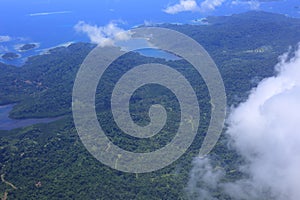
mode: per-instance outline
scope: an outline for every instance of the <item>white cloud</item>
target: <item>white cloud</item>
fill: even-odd
[[[147,26],[152,26],[156,24],[151,21],[145,20],[144,21],[144,25]]]
[[[169,14],[176,14],[180,12],[191,11],[196,11],[198,8],[197,2],[194,0],[179,0],[181,1],[177,4],[170,6],[163,10],[165,12]]]
[[[275,67],[278,71],[278,75],[264,80],[252,92],[248,100],[233,111],[230,118],[229,135],[235,140],[234,145],[238,151],[249,163],[245,170],[252,178],[245,182],[254,186],[255,192],[260,191],[268,191],[278,199],[295,200],[300,199],[300,172],[300,131],[299,133],[300,111],[300,47],[293,59],[287,61],[288,53],[281,58],[281,62]]]
[[[9,36],[1,36],[0,34],[0,42],[8,42],[12,40],[13,39]]]
[[[0,45],[0,53],[4,53],[9,51],[7,47],[2,45]]]
[[[72,12],[70,11],[58,11],[54,12],[48,12],[34,13],[28,15],[33,17],[36,16],[45,16],[49,15],[62,14],[67,14]]]
[[[93,25],[88,24],[83,21],[79,21],[74,27],[77,32],[81,32],[87,34],[90,39],[91,43],[95,43],[101,46],[111,46],[115,45],[115,42],[120,41],[125,41],[130,39],[130,32],[122,29],[118,27],[116,23],[111,22],[105,26],[101,26]]]
[[[203,1],[200,5],[200,10],[204,12],[208,11],[215,10],[215,8],[220,6],[227,0],[207,0]]]
[[[248,200],[256,199],[295,200],[300,199],[300,131],[300,51],[300,46],[292,59],[288,60],[291,54],[285,54],[276,68],[278,72],[276,76],[265,79],[259,83],[257,87],[253,89],[247,101],[241,104],[233,110],[229,118],[229,125],[227,134],[232,138],[232,145],[241,156],[245,159],[246,163],[241,169],[249,178],[227,183],[223,182],[219,172],[213,171],[210,162],[204,161],[194,163],[194,168],[191,174],[190,184],[194,187],[189,186],[194,194],[196,190],[192,188],[196,187],[194,183],[195,177],[200,180],[205,180],[203,177],[207,174],[213,178],[215,184],[206,181],[199,190],[211,195],[210,191],[214,190],[221,191],[226,194],[237,200],[243,199]],[[202,172],[194,173],[198,169],[202,169]]]
[[[197,0],[179,0],[181,1],[177,4],[170,6],[163,10],[165,12],[169,14],[176,14],[182,12],[193,11],[204,12],[211,11],[215,10],[215,8],[220,6],[227,0],[204,0],[199,6],[198,3],[195,1]]]
[[[219,169],[214,169],[211,164],[209,159],[207,158],[202,158],[198,157],[194,159],[193,164],[194,166],[190,174],[190,177],[187,188],[187,192],[189,199],[200,200],[218,200],[212,196],[211,191],[216,190],[218,189],[220,180],[224,175],[223,171]]]
[[[256,10],[260,8],[260,3],[261,5],[260,1],[254,0],[243,1],[239,0],[235,0],[231,2],[231,4],[236,6],[237,5],[243,5],[247,6],[252,10]]]

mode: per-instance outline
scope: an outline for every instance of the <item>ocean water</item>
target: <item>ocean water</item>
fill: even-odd
[[[80,21],[99,26],[103,26],[112,21],[118,22],[119,26],[124,29],[129,29],[137,25],[148,23],[194,23],[195,19],[199,19],[211,15],[231,15],[229,14],[244,12],[251,9],[247,4],[232,5],[231,0],[226,1],[222,6],[212,11],[204,13],[194,12],[185,12],[173,15],[164,13],[163,9],[180,1],[178,0],[128,0],[124,1],[120,0],[94,0],[84,1],[80,0],[76,1],[66,0],[45,0],[41,1],[37,0],[1,0],[0,13],[0,36],[9,36],[10,40],[6,42],[0,40],[0,55],[9,52],[14,52],[20,54],[20,58],[13,61],[6,61],[0,58],[0,62],[21,66],[28,56],[39,54],[47,49],[62,45],[71,42],[89,42],[89,38],[85,34],[78,33],[74,30],[74,26]],[[296,17],[300,17],[300,4],[299,0],[280,0],[278,1],[261,3],[260,9],[265,11],[276,12]],[[37,43],[39,47],[26,52],[18,52],[15,47],[27,43]]]

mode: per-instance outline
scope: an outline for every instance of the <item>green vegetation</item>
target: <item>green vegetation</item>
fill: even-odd
[[[201,123],[195,140],[189,149],[181,158],[171,165],[161,170],[152,173],[142,174],[130,174],[113,170],[99,162],[89,154],[80,141],[73,123],[71,112],[72,87],[79,67],[86,55],[93,49],[94,45],[82,43],[78,43],[65,47],[60,47],[52,50],[47,54],[30,58],[22,68],[0,64],[0,104],[17,103],[10,116],[15,118],[48,117],[65,115],[65,117],[49,124],[41,124],[10,131],[0,131],[0,175],[4,174],[5,182],[0,182],[0,195],[7,193],[8,199],[163,199],[187,199],[185,188],[188,180],[193,158],[197,155],[209,123],[210,113],[209,95],[204,82],[192,67],[185,60],[167,61],[162,59],[145,57],[135,53],[129,53],[120,58],[112,64],[99,84],[96,97],[96,108],[99,122],[113,143],[127,150],[138,152],[143,152],[160,148],[170,141],[177,126],[179,109],[177,100],[171,92],[165,88],[157,85],[146,86],[136,91],[131,100],[132,119],[139,124],[146,124],[149,119],[146,113],[150,105],[157,103],[163,104],[168,112],[168,121],[161,133],[150,139],[136,139],[124,134],[117,126],[113,120],[109,102],[111,92],[114,85],[120,76],[126,71],[139,64],[155,62],[166,64],[176,69],[188,79],[195,90],[201,107]],[[292,19],[279,15],[253,12],[230,17],[212,18],[207,19],[210,25],[201,26],[185,25],[162,25],[182,32],[192,37],[206,48],[217,64],[224,80],[229,106],[243,101],[252,87],[256,86],[257,82],[266,77],[274,75],[274,66],[277,62],[278,56],[285,52],[289,46],[295,46],[300,39],[300,20]],[[223,136],[211,154],[217,165],[225,169],[228,173],[226,179],[231,180],[237,179],[243,175],[238,170],[238,166],[242,161],[235,152],[227,148],[227,136]],[[216,191],[216,197],[227,199]],[[13,184],[16,188],[11,187],[8,183]]]

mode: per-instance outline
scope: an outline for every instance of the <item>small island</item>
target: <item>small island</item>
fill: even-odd
[[[12,60],[16,59],[20,57],[21,56],[17,54],[12,52],[7,52],[9,53],[6,53],[2,55],[2,59],[8,60]]]
[[[35,44],[25,44],[20,47],[19,48],[20,51],[27,51],[37,47],[37,45]]]

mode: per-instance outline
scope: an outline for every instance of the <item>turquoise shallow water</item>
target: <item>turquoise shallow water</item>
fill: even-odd
[[[31,119],[13,119],[9,118],[9,113],[12,109],[14,105],[13,104],[9,104],[11,105],[0,106],[0,130],[12,130],[12,129],[25,127],[36,124],[43,123],[49,123],[57,120],[61,118],[62,117],[50,118]]]
[[[137,52],[144,56],[157,58],[161,58],[167,60],[178,60],[183,58],[181,58],[176,56],[176,55],[160,50],[148,48],[146,49],[142,49],[135,52]]]

